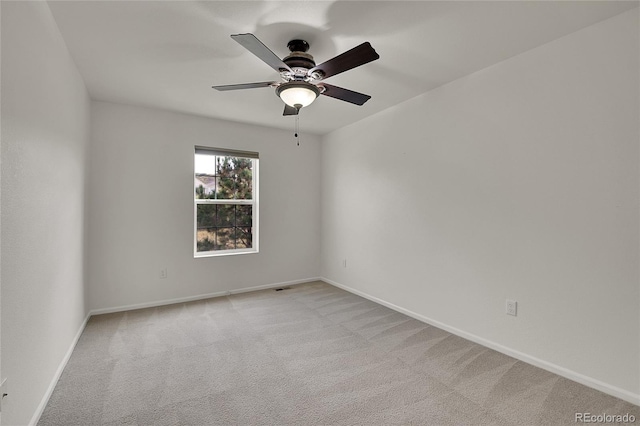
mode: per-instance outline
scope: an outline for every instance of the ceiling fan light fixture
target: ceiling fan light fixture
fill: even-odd
[[[290,106],[298,108],[298,109],[309,105],[320,95],[320,89],[313,84],[301,81],[293,81],[291,82],[284,83],[277,87],[276,92],[283,102]]]

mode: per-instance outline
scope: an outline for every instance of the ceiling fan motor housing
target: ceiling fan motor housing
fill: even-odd
[[[308,42],[304,40],[298,39],[294,39],[290,41],[289,41],[287,45],[287,46],[291,52],[307,52],[310,46]]]
[[[300,74],[300,77],[310,69],[316,66],[313,56],[307,53],[310,45],[305,40],[295,39],[289,42],[287,46],[291,52],[288,56],[283,59],[283,62],[288,65],[291,69],[295,71],[296,77]]]

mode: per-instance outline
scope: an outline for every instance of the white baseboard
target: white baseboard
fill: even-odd
[[[154,307],[205,299],[215,297],[226,296],[232,294],[237,294],[266,289],[275,288],[299,284],[315,281],[321,281],[320,277],[310,278],[283,282],[218,292],[187,297],[172,299],[108,308],[92,310],[88,313],[75,336],[68,350],[60,364],[47,390],[29,423],[30,426],[35,426],[38,422],[51,396],[60,377],[70,358],[75,347],[91,316],[95,315],[125,311],[150,307]]]
[[[29,423],[30,426],[36,426],[53,392],[58,381],[64,370],[81,335],[92,313],[88,313],[79,328],[67,351],[54,375],[41,401],[31,419]]]
[[[413,318],[446,331],[502,353],[527,363],[551,372],[584,385],[616,397],[636,405],[640,405],[640,394],[636,394],[620,388],[571,370],[507,347],[440,322],[416,313],[373,296],[361,291],[339,283],[329,279],[322,277],[321,280],[329,284],[370,300]]]
[[[210,293],[192,296],[170,299],[160,300],[149,302],[106,308],[95,309],[90,311],[90,316],[110,313],[121,312],[152,307],[164,306],[172,304],[189,302],[199,300],[230,295],[286,286],[322,280],[318,277],[312,277],[303,279],[276,283],[231,290]]]
[[[307,283],[315,281],[322,281],[321,277],[315,277],[313,278],[309,278],[301,280],[296,280],[264,285],[229,291],[230,294],[237,294],[255,291],[267,289],[276,288],[294,285],[299,284]]]

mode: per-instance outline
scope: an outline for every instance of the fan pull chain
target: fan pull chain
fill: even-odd
[[[294,137],[296,138],[297,142],[297,146],[300,146],[299,129],[299,114],[295,116],[295,130]]]

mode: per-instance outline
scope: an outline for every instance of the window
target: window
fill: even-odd
[[[201,147],[196,147],[194,163],[194,257],[258,252],[258,153]]]

